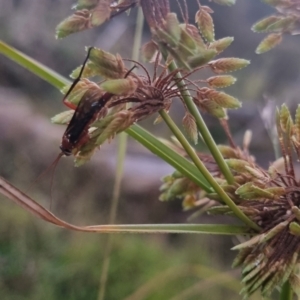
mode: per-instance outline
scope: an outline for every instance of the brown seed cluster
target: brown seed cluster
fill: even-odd
[[[252,26],[252,31],[260,33],[269,33],[261,42],[256,49],[256,53],[259,54],[264,53],[270,50],[282,42],[283,36],[287,34],[295,35],[299,34],[300,24],[300,13],[299,0],[274,0],[270,1],[266,1],[269,5],[274,7],[276,9],[277,13],[271,15],[259,21]]]
[[[245,135],[244,147],[240,148],[231,143],[233,146],[218,146],[233,174],[235,179],[235,184],[228,184],[218,170],[211,158],[199,156],[206,163],[207,167],[230,197],[248,217],[261,227],[261,231],[245,242],[234,247],[239,252],[233,264],[234,267],[241,266],[244,286],[242,293],[246,298],[260,288],[263,296],[269,296],[276,286],[281,286],[285,281],[289,280],[295,292],[299,291],[300,279],[297,274],[297,265],[300,261],[299,255],[300,245],[300,184],[295,171],[294,152],[299,160],[300,105],[298,108],[294,120],[284,104],[277,114],[277,129],[283,157],[274,162],[267,171],[260,167],[248,151],[249,139],[249,134]],[[205,192],[191,183],[177,171],[172,175],[166,176],[163,181],[161,199],[165,201],[181,197],[185,209],[198,208],[201,213],[206,211],[210,214],[221,214],[232,215],[231,209],[225,205],[221,205],[222,201],[217,194]]]

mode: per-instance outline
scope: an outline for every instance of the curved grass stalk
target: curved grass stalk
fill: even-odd
[[[120,196],[121,184],[123,176],[124,162],[126,153],[127,145],[127,135],[122,132],[118,137],[118,151],[117,164],[116,175],[113,189],[113,193],[110,212],[109,220],[109,224],[114,224],[116,219],[118,205]],[[98,300],[103,300],[105,296],[108,274],[110,262],[110,255],[112,247],[113,241],[113,236],[109,235],[105,244],[102,269],[100,279],[100,285],[99,289]]]
[[[47,222],[66,229],[82,232],[99,233],[155,233],[193,233],[210,234],[233,235],[244,234],[249,236],[249,228],[244,226],[232,225],[208,224],[145,224],[123,225],[113,225],[115,224],[103,225],[79,226],[67,222],[57,217],[51,212],[39,204],[30,197],[18,189],[5,179],[0,176],[0,193],[8,199],[30,213],[34,216]]]

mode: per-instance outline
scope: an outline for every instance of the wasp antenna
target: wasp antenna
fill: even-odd
[[[158,51],[155,58],[154,68],[154,72],[152,80],[154,83],[155,78],[156,80],[158,68],[160,58],[160,54]]]
[[[63,102],[65,102],[65,101],[70,94],[71,92],[79,81],[80,81],[82,75],[86,64],[89,58],[91,50],[95,48],[93,47],[89,47],[88,50],[88,52],[86,57],[84,61],[81,69],[78,76],[73,82],[69,89],[65,95],[63,99]]]
[[[61,152],[52,163],[51,166],[53,167],[53,171],[51,176],[50,187],[50,211],[52,210],[53,190],[54,175],[59,161],[60,161],[60,159],[64,154],[65,153]]]
[[[136,68],[139,67],[141,67],[144,71],[147,77],[149,84],[151,83],[150,75],[149,74],[146,68],[140,63],[131,59],[123,59],[123,61],[128,61],[134,63]]]
[[[135,65],[130,69],[128,70],[124,77],[124,78],[128,78],[126,77],[129,76],[130,73],[136,68],[137,68],[137,65]]]
[[[53,184],[54,172],[60,159],[64,154],[62,152],[58,154],[58,155],[54,160],[43,172],[39,174],[37,178],[32,182],[27,191],[27,194],[34,186],[35,185],[53,168],[53,172],[51,177],[50,190],[51,195],[50,208],[51,210],[52,196],[52,188]]]

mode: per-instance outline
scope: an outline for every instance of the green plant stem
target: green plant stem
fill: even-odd
[[[123,175],[124,162],[126,153],[127,145],[127,133],[120,133],[118,139],[118,150],[117,165],[116,176],[113,191],[112,203],[111,206],[109,220],[108,224],[113,224],[115,223],[119,201],[121,186],[122,179]],[[113,239],[113,235],[109,235],[105,245],[102,270],[100,280],[100,285],[98,297],[99,300],[103,300],[105,296],[106,287],[107,283],[108,273],[110,262],[110,255],[112,247]]]
[[[282,287],[280,294],[280,300],[292,300],[293,298],[293,292],[290,284],[289,281],[286,281]]]
[[[137,125],[132,125],[130,128],[126,129],[126,133],[127,133],[154,154],[156,155],[172,166],[177,170],[201,187],[204,190],[209,193],[213,191],[205,178],[194,165],[188,160],[171,149],[160,141],[154,136],[150,133],[141,127]]]
[[[140,49],[142,42],[142,38],[144,23],[144,16],[141,8],[139,8],[137,14],[137,25],[135,29],[134,43],[133,45],[132,56],[132,60],[139,61],[139,57]]]
[[[194,103],[192,98],[190,94],[185,85],[184,80],[180,80],[177,84],[183,98],[189,111],[195,119],[197,127],[203,138],[206,144],[215,160],[221,171],[228,183],[231,184],[235,181],[233,176],[230,170],[218,148],[213,139],[198,109]],[[177,66],[175,62],[176,61],[172,61],[169,66],[169,71],[173,71],[179,68]],[[177,73],[176,76],[177,79],[182,79],[182,75],[179,73]]]
[[[128,137],[126,133],[123,132],[118,135],[118,151],[117,166],[115,182],[114,184],[112,202],[110,212],[109,220],[109,224],[114,224],[116,219],[118,205],[120,196],[121,184],[123,176],[124,163],[126,154],[127,146],[127,141]],[[109,235],[107,241],[105,245],[104,253],[102,270],[100,280],[100,285],[98,297],[98,300],[104,300],[107,283],[109,267],[110,263],[110,255],[113,243],[113,235]],[[132,59],[138,61],[139,51],[141,44],[143,28],[144,20],[142,10],[138,9],[137,15],[137,19],[134,38],[134,42],[132,54]]]
[[[185,150],[196,166],[206,179],[215,191],[234,213],[234,214],[246,224],[252,228],[256,230],[260,230],[259,226],[258,226],[246,216],[230,198],[222,188],[215,180],[202,162],[197,155],[195,151],[191,146],[183,134],[179,129],[170,116],[163,110],[160,113],[160,114],[172,132],[181,144]]]

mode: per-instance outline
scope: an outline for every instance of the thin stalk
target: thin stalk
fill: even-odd
[[[282,287],[280,294],[280,300],[292,300],[293,298],[293,292],[290,284],[289,281],[286,281]]]
[[[184,80],[180,80],[177,85],[184,100],[189,111],[195,119],[197,127],[203,138],[206,144],[215,160],[221,171],[228,183],[230,184],[234,183],[234,178],[230,170],[218,148],[209,131],[198,109],[194,103],[192,98],[189,92],[186,87]],[[172,61],[169,66],[169,70],[172,72],[178,68],[175,62],[176,61]],[[180,79],[183,77],[179,71],[176,75],[176,78]]]
[[[127,133],[120,133],[118,139],[118,150],[117,165],[116,176],[114,185],[113,190],[112,202],[110,212],[109,220],[108,224],[113,224],[115,223],[119,201],[121,186],[122,179],[123,175],[124,161],[126,153],[127,145]],[[113,239],[113,235],[110,234],[107,239],[105,246],[103,258],[103,263],[101,275],[100,280],[100,285],[98,297],[99,300],[103,300],[105,296],[106,286],[107,285],[108,273],[110,262],[110,255],[112,247]]]
[[[128,136],[124,131],[118,135],[118,150],[117,165],[115,182],[114,184],[112,202],[110,212],[109,220],[109,224],[113,224],[115,223],[119,201],[121,188],[121,184],[123,176],[124,163],[126,154]],[[108,236],[107,241],[105,245],[104,253],[102,270],[100,280],[100,287],[98,296],[98,300],[104,300],[107,283],[109,267],[110,263],[110,255],[113,243],[113,236],[112,234]],[[137,15],[137,19],[134,38],[134,42],[132,54],[132,60],[138,61],[139,51],[141,44],[143,28],[144,20],[142,10],[138,9]]]
[[[206,179],[211,186],[215,191],[234,213],[241,220],[250,227],[254,229],[259,231],[261,229],[257,225],[246,216],[230,198],[222,188],[216,181],[199,158],[196,153],[180,130],[169,115],[163,110],[159,112],[160,114],[172,132],[181,144],[189,156],[196,166]]]
[[[135,29],[134,43],[133,45],[132,56],[132,60],[137,61],[139,61],[139,57],[140,49],[142,42],[142,37],[144,22],[144,16],[141,8],[139,8],[137,14],[137,25]]]

